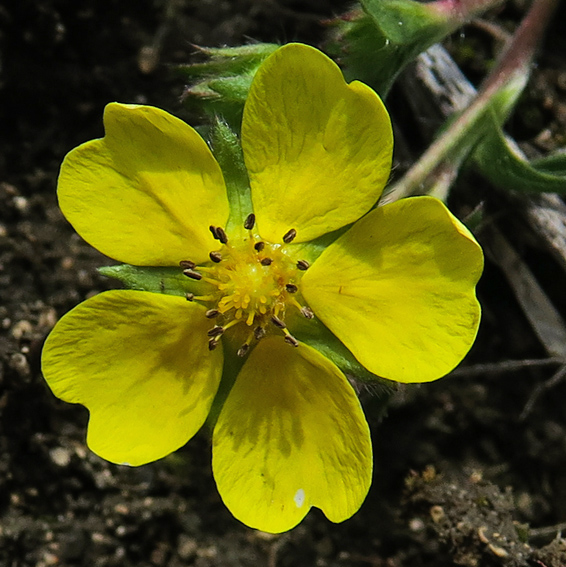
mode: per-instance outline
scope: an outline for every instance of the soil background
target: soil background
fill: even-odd
[[[191,62],[196,46],[238,45],[251,40],[321,44],[326,30],[319,22],[348,10],[349,2],[305,0],[115,0],[70,2],[65,0],[1,0],[0,7],[0,567],[89,566],[264,566],[477,567],[499,565],[549,567],[566,566],[566,546],[559,533],[566,528],[566,390],[562,360],[548,359],[497,266],[488,261],[478,292],[485,311],[478,341],[459,370],[434,384],[398,388],[384,420],[378,419],[379,400],[369,388],[359,390],[374,438],[375,468],[373,487],[361,510],[350,520],[335,526],[314,509],[294,531],[274,537],[239,525],[221,503],[210,470],[210,442],[204,431],[174,455],[140,468],[116,467],[94,456],[84,445],[87,410],[57,401],[44,383],[38,366],[43,340],[58,318],[80,301],[114,285],[95,272],[109,261],[83,242],[61,216],[56,200],[56,179],[63,156],[79,143],[102,136],[102,110],[109,101],[153,104],[196,123],[180,104],[184,83],[173,71],[173,64]],[[518,139],[544,154],[566,133],[566,17],[563,8],[549,31],[532,80],[510,127]],[[461,181],[464,193],[472,186],[475,204],[481,200],[507,231],[563,315],[566,276],[535,238],[514,221],[512,206],[472,173]],[[487,16],[488,25],[468,26],[447,43],[471,79],[479,80],[499,49],[501,35],[517,26],[525,6],[516,1]],[[403,91],[394,88],[389,102],[399,135],[396,175],[425,148],[416,117],[408,113]],[[455,205],[455,214],[466,214],[466,207]]]

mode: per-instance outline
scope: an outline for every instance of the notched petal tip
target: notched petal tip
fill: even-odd
[[[205,142],[196,131],[179,119],[162,110],[149,106],[109,103],[104,112],[105,138],[88,142],[71,151],[64,160],[58,182],[58,194],[60,206],[65,216],[83,238],[106,255],[123,262],[138,265],[174,265],[186,255],[204,261],[212,243],[207,229],[210,222],[225,223],[229,212],[225,186],[221,170]]]
[[[370,372],[388,379],[404,382],[425,382],[435,380],[449,373],[465,356],[475,340],[479,324],[481,309],[474,290],[483,268],[483,256],[481,248],[471,234],[439,200],[429,197],[414,197],[374,209],[324,251],[302,280],[303,295],[315,313]]]
[[[87,440],[89,447],[101,457],[115,463],[127,463],[136,466],[156,460],[174,451],[187,442],[204,423],[219,385],[222,366],[222,349],[209,354],[205,338],[208,321],[204,315],[204,308],[182,298],[145,292],[120,290],[106,292],[85,301],[64,316],[47,338],[42,355],[42,369],[46,380],[55,395],[68,402],[85,405],[90,412]]]
[[[249,355],[221,412],[213,434],[213,472],[221,497],[234,516],[248,526],[267,532],[278,533],[291,529],[301,521],[312,506],[319,507],[332,522],[340,522],[350,517],[359,509],[369,489],[372,473],[372,454],[369,430],[359,402],[350,384],[340,370],[317,351],[303,344],[291,350],[281,337],[271,336],[263,339]]]
[[[338,66],[322,52],[306,45],[289,44],[279,49],[264,62],[255,76],[245,108],[242,129],[242,144],[251,184],[254,209],[258,216],[258,228],[262,237],[277,243],[291,225],[297,230],[296,242],[305,242],[350,223],[366,213],[377,201],[389,176],[392,150],[392,131],[389,116],[377,94],[360,82],[346,83]]]

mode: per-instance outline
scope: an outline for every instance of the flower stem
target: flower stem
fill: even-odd
[[[500,109],[493,107],[502,122],[511,109],[518,95],[526,83],[531,63],[538,44],[559,0],[534,0],[533,4],[493,69],[482,85],[474,101],[431,145],[400,181],[394,184],[386,198],[388,202],[416,194],[427,194],[437,185],[436,176],[446,173],[450,166],[445,163],[455,157],[460,162],[462,150],[470,151],[483,133],[483,128],[474,126],[485,116],[496,96],[503,96],[509,100],[504,101]],[[446,199],[448,187],[444,186],[443,192],[435,191],[436,196]],[[438,0],[447,3],[453,0]]]

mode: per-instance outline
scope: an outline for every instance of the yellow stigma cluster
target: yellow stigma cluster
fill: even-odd
[[[302,273],[310,265],[304,260],[295,261],[287,254],[286,247],[295,237],[296,232],[293,228],[284,235],[282,244],[272,244],[259,239],[253,232],[255,217],[251,213],[244,224],[249,236],[237,244],[229,242],[225,231],[220,227],[210,226],[213,237],[221,243],[220,249],[210,252],[210,263],[199,266],[188,260],[180,262],[184,274],[190,278],[204,281],[211,285],[211,293],[199,297],[189,293],[186,299],[210,303],[214,306],[205,313],[208,318],[217,320],[217,324],[208,331],[209,349],[214,349],[222,336],[228,329],[242,323],[247,331],[243,336],[243,344],[238,350],[238,355],[245,356],[254,340],[259,340],[274,328],[284,332],[286,342],[297,347],[299,342],[290,333],[285,322],[288,308],[293,308],[309,319],[313,317],[312,311],[297,301]]]

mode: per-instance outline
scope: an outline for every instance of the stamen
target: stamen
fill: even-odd
[[[267,257],[265,257],[260,261],[261,265],[266,266],[267,266],[271,265],[273,261],[271,258]]]
[[[217,317],[220,313],[221,312],[217,309],[210,309],[205,313],[205,317],[211,319]]]
[[[306,271],[310,266],[309,262],[305,260],[299,260],[296,265],[298,269],[302,271]]]
[[[223,228],[210,225],[209,229],[215,239],[220,241],[223,244],[227,244],[228,240],[227,236]]]
[[[288,244],[292,242],[296,236],[297,235],[297,231],[293,228],[291,228],[283,237],[283,241]]]
[[[225,329],[224,327],[216,325],[216,326],[211,329],[206,334],[210,337],[219,337],[224,333]]]
[[[186,300],[189,301],[193,301],[195,296],[194,295],[193,293],[186,293],[185,296]]]
[[[199,281],[202,279],[202,274],[192,269],[186,269],[182,271],[184,275],[192,279]]]
[[[210,259],[215,263],[220,263],[222,259],[222,256],[220,252],[216,251],[211,251],[209,254]]]
[[[242,358],[245,357],[249,350],[250,346],[249,344],[245,343],[239,348],[237,352],[237,356],[242,357]]]
[[[294,284],[290,283],[287,283],[285,287],[287,292],[292,293],[296,293],[298,290],[298,286]]]
[[[299,347],[299,341],[294,337],[285,329],[284,328],[285,334],[284,340],[289,344],[295,347]]]
[[[261,326],[259,326],[254,329],[254,335],[255,339],[259,341],[260,340],[265,336],[267,332],[265,328]]]
[[[179,266],[184,269],[193,269],[196,267],[196,263],[193,262],[189,260],[183,260],[179,262]]]
[[[223,228],[219,227],[216,227],[216,233],[217,231],[219,241],[223,244],[227,244],[228,242],[228,238]]]
[[[208,349],[211,351],[215,349],[218,346],[219,338],[215,337],[216,338],[211,338],[208,343]]]
[[[265,245],[266,244],[262,241],[258,241],[254,246],[254,248],[257,252],[261,252],[264,249]]]
[[[254,213],[250,213],[245,220],[244,224],[244,228],[248,230],[250,230],[254,228],[256,218]]]
[[[250,327],[252,326],[255,318],[255,314],[253,310],[251,310],[248,315],[248,317],[246,321],[246,325]]]
[[[300,311],[303,316],[308,319],[313,319],[314,317],[314,312],[309,307],[305,306],[306,307],[302,307]]]
[[[284,321],[275,315],[274,314],[271,318],[271,322],[277,327],[281,329],[285,329],[286,327],[286,325]]]

